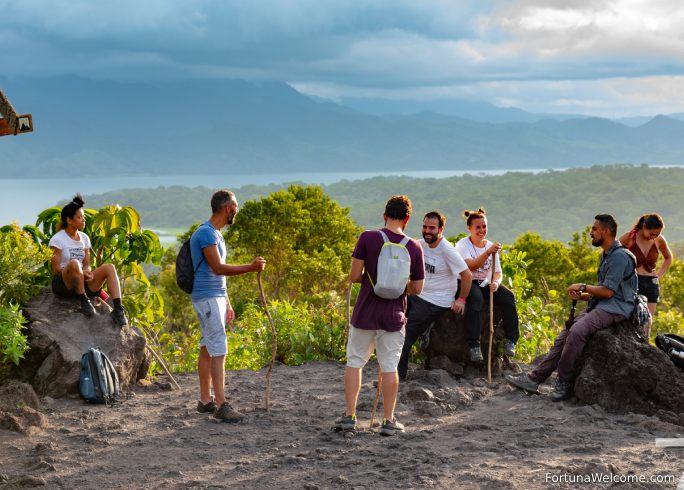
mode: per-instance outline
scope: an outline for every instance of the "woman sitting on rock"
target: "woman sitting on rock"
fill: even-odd
[[[61,221],[58,226],[59,231],[50,239],[49,248],[53,250],[52,267],[55,274],[52,283],[52,291],[59,296],[66,297],[79,297],[84,315],[89,316],[94,314],[95,310],[89,299],[99,296],[102,287],[106,281],[114,303],[113,319],[120,325],[128,323],[122,303],[118,276],[115,267],[111,264],[106,264],[94,270],[90,269],[90,239],[86,234],[80,231],[85,228],[86,220],[83,209],[85,203],[81,195],[77,194],[72,201],[65,205],[61,213]]]
[[[636,258],[637,264],[638,292],[647,298],[649,311],[654,315],[659,297],[659,280],[667,271],[673,259],[672,253],[665,239],[661,234],[664,227],[664,222],[658,214],[648,214],[640,217],[633,227],[631,231],[620,236],[619,241],[631,251]],[[664,259],[657,273],[656,267],[660,251]],[[650,332],[645,332],[647,337],[650,338]]]
[[[485,238],[487,234],[487,221],[484,208],[479,208],[477,212],[467,210],[462,213],[467,219],[467,224],[470,235],[462,239],[456,244],[456,248],[472,272],[473,283],[466,301],[466,316],[468,328],[468,335],[466,339],[470,346],[470,355],[471,361],[483,361],[480,345],[480,332],[483,315],[485,296],[489,297],[491,290],[494,294],[494,302],[501,310],[506,339],[503,346],[504,354],[512,358],[515,354],[515,345],[519,338],[518,318],[515,295],[501,284],[502,273],[498,253],[502,248],[500,244],[490,242]],[[493,278],[491,273],[493,262],[492,255],[497,253]]]

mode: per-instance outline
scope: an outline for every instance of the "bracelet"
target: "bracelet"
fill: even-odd
[[[465,303],[467,301],[464,299],[459,297],[459,298],[456,299],[459,301],[461,301]]]

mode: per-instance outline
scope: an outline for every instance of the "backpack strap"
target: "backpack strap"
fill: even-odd
[[[409,241],[411,239],[407,236],[406,236],[401,240],[402,241],[398,244],[405,247]]]
[[[385,243],[391,242],[390,241],[385,233],[381,230],[379,230],[379,231],[382,236],[384,244]]]
[[[627,288],[633,297],[633,301],[636,300],[636,296],[638,295],[638,289],[636,290],[632,289],[627,283],[636,273],[636,259],[631,251],[624,245],[620,245],[616,250],[623,250],[626,255],[632,259],[634,266],[631,272],[627,277],[623,277],[621,281],[620,286],[622,291],[623,301],[628,301],[628,295],[626,290]]]

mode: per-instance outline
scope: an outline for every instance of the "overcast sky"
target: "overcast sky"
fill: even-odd
[[[161,81],[173,78],[205,78],[282,79],[302,92],[335,99],[344,96],[366,96],[416,100],[450,98],[488,101],[500,106],[515,106],[534,112],[570,112],[616,117],[684,111],[684,3],[680,0],[477,0],[112,0],[0,0],[0,75],[8,77],[74,74],[92,78],[131,81]]]

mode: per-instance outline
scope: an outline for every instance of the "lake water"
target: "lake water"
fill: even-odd
[[[223,176],[171,176],[149,177],[122,177],[83,179],[0,179],[0,227],[8,224],[13,220],[19,220],[20,225],[35,224],[38,213],[62,200],[68,199],[78,192],[84,195],[97,194],[120,189],[135,188],[155,188],[159,186],[167,186],[181,185],[189,187],[203,186],[214,189],[219,188],[235,189],[249,184],[258,185],[278,184],[301,181],[310,184],[322,184],[327,185],[344,180],[360,180],[378,176],[405,176],[417,178],[443,178],[471,174],[502,175],[512,170],[467,171],[444,171],[327,173],[304,173],[270,174]],[[543,171],[539,169],[522,169],[513,171],[535,173]]]
[[[120,189],[135,188],[154,188],[161,186],[183,185],[189,187],[204,186],[210,188],[224,188],[235,189],[249,184],[258,185],[278,184],[301,181],[310,184],[322,184],[327,185],[344,180],[360,180],[378,176],[405,176],[417,178],[442,178],[480,173],[488,175],[502,175],[512,170],[466,171],[452,171],[376,172],[336,173],[304,173],[270,174],[223,176],[170,176],[148,177],[122,177],[83,179],[0,179],[0,227],[19,219],[20,225],[35,224],[38,213],[79,192],[84,195],[97,194]],[[535,169],[516,170],[516,172],[538,173],[545,170]]]

